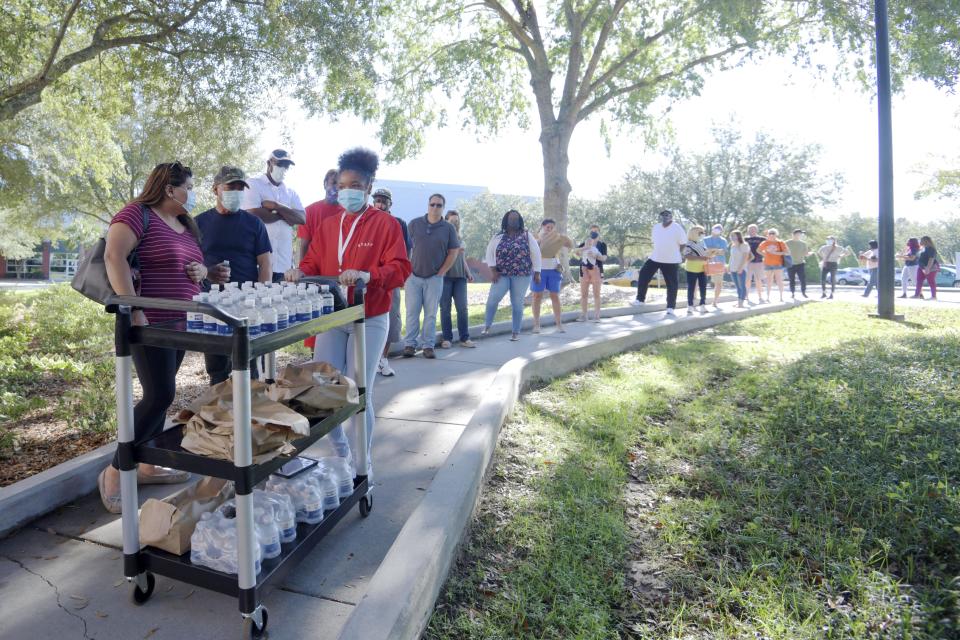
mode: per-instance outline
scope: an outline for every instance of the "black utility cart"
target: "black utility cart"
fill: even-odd
[[[299,454],[346,419],[364,410],[365,396],[364,283],[360,281],[354,289],[352,305],[338,304],[339,310],[276,332],[249,338],[246,318],[237,318],[210,304],[131,296],[113,296],[106,309],[115,314],[116,386],[124,564],[124,576],[134,584],[133,602],[143,605],[153,594],[157,574],[236,597],[243,619],[242,638],[263,638],[268,622],[268,610],[260,603],[261,588],[281,577],[302,558],[357,504],[365,518],[373,507],[366,475],[357,475],[353,493],[316,525],[298,523],[296,540],[282,546],[281,556],[263,560],[260,575],[255,572],[256,544],[252,494],[254,487],[293,458],[281,455],[262,464],[252,464],[250,360],[264,355],[267,361],[265,375],[269,382],[276,376],[276,350],[339,326],[354,322],[357,335],[354,352],[360,403],[345,406],[331,416],[311,422],[310,434],[292,443]],[[235,448],[233,463],[194,454],[181,448],[182,429],[172,429],[149,441],[134,442],[131,345],[145,345],[232,356]],[[142,462],[229,480],[235,482],[239,574],[227,574],[191,563],[189,552],[180,557],[151,547],[140,548],[136,464]],[[130,316],[133,308],[198,311],[218,319],[232,327],[232,336],[187,332],[184,320],[133,327]],[[354,452],[355,460],[366,461],[366,429],[359,430],[360,451]],[[308,277],[302,281],[325,283],[336,289],[336,280]],[[344,299],[337,291],[338,302]]]

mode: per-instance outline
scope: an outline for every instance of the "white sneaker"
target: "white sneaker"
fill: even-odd
[[[672,308],[667,308],[665,312],[665,316],[675,317],[675,310]]]
[[[630,301],[630,306],[637,307],[641,306],[645,303],[643,303],[637,299],[635,299]]]
[[[394,376],[396,372],[391,367],[387,358],[381,356],[378,366],[378,373],[386,377],[390,377]]]
[[[706,306],[702,304],[700,304],[698,310],[700,314],[706,314],[707,312]]]
[[[687,310],[686,314],[687,316],[691,316],[694,315],[694,311],[693,307],[688,307]]]

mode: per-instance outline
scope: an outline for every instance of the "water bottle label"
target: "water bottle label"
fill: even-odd
[[[261,323],[261,333],[271,333],[276,331],[277,327],[276,323]]]
[[[321,505],[315,505],[314,504],[315,508],[306,510],[306,520],[309,522],[317,522],[321,520],[323,515],[323,511]]]
[[[310,314],[309,312],[306,312],[302,313],[298,313],[298,322],[306,322],[310,320],[311,319]]]
[[[296,528],[295,524],[291,523],[286,523],[281,531],[281,540],[288,542],[294,540],[296,537]]]
[[[217,333],[217,324],[215,320],[211,317],[204,316],[203,325],[203,331],[207,333]]]
[[[232,334],[232,328],[230,325],[222,324],[217,324],[217,334],[223,336],[227,336]]]
[[[287,318],[278,318],[277,326],[278,330],[284,330],[284,329],[288,328],[288,323]]]
[[[334,312],[334,307],[331,305],[326,305],[326,303],[323,307],[323,313],[324,315],[331,314]]]
[[[188,318],[187,325],[188,331],[195,332],[202,332],[204,329],[204,323],[202,317],[199,319],[194,317]]]
[[[339,499],[337,495],[330,497],[326,497],[324,500],[324,506],[325,510],[335,510],[339,505]]]
[[[248,329],[248,335],[251,337],[255,337],[260,335],[261,331],[261,325],[250,325]]]
[[[321,310],[320,308],[316,308],[311,310],[311,319],[315,319],[320,317],[321,315]]]
[[[279,539],[264,545],[263,550],[262,550],[264,557],[271,558],[275,557],[280,554],[281,548]]]

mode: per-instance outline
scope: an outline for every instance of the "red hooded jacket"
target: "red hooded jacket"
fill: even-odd
[[[306,255],[299,266],[305,275],[337,276],[341,272],[350,269],[369,272],[371,277],[366,290],[365,307],[366,316],[371,317],[387,313],[391,307],[393,289],[403,286],[412,269],[406,250],[399,222],[390,214],[369,206],[362,214],[347,214],[325,217],[316,227]],[[338,265],[338,241],[342,222],[344,242],[358,216],[360,219],[344,253],[342,266]],[[352,287],[348,292],[348,298],[352,301]]]

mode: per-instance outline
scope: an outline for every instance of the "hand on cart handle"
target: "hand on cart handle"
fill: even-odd
[[[284,273],[284,279],[289,282],[296,282],[303,278],[305,274],[298,268],[295,267],[288,270]]]
[[[143,310],[137,309],[132,312],[131,317],[131,324],[135,326],[146,326],[148,322],[144,313]]]
[[[212,284],[223,284],[230,281],[230,264],[220,263],[209,268],[207,278]]]
[[[340,283],[346,286],[355,286],[359,280],[365,283],[369,280],[369,273],[357,270],[349,269],[344,271],[340,274],[338,279]]]

